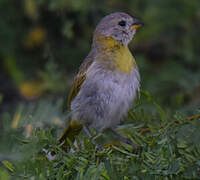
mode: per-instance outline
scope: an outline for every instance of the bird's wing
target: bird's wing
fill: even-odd
[[[74,81],[74,83],[68,97],[67,102],[67,108],[70,109],[70,106],[71,102],[75,97],[78,93],[86,77],[86,72],[89,66],[92,64],[93,60],[91,57],[87,57],[84,61],[82,65],[81,65],[78,73]]]

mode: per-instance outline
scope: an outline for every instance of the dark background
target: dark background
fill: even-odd
[[[140,70],[142,81],[142,89],[149,91],[152,96],[167,110],[172,111],[184,111],[189,113],[193,111],[194,107],[199,106],[200,96],[200,61],[199,57],[200,53],[200,43],[199,39],[200,27],[200,5],[199,0],[169,0],[165,1],[155,0],[125,0],[127,1],[115,0],[108,1],[88,0],[56,0],[40,0],[36,1],[32,0],[17,1],[7,0],[0,0],[0,104],[0,113],[7,112],[15,112],[17,105],[24,102],[35,101],[48,97],[58,98],[66,96],[72,83],[73,78],[85,56],[89,53],[94,28],[102,17],[112,12],[121,11],[125,12],[142,19],[145,24],[144,28],[139,30],[131,44],[130,48],[135,57]]]

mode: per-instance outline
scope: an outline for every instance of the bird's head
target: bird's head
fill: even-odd
[[[127,46],[130,41],[131,41],[137,29],[143,26],[143,24],[139,19],[132,17],[129,15],[125,13],[121,12],[115,12],[117,13],[113,13],[106,16],[100,21],[95,30],[94,34],[94,38],[99,35],[103,36],[107,38],[112,38],[124,45]]]

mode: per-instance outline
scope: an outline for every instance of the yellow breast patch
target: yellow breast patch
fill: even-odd
[[[102,57],[101,60],[107,61],[111,61],[111,64],[115,64],[114,68],[115,67],[117,71],[123,72],[127,73],[131,71],[132,69],[136,64],[135,60],[130,51],[127,47],[122,44],[111,37],[108,37],[98,36],[97,40],[100,45],[100,53]]]
[[[113,60],[115,61],[119,71],[128,73],[129,72],[130,72],[135,65],[135,60],[132,55],[128,48],[124,46],[121,46],[118,50],[118,51],[114,53],[115,55],[113,56]]]

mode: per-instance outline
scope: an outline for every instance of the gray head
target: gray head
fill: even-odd
[[[117,13],[113,13],[106,16],[100,21],[95,30],[94,35],[94,36],[97,34],[103,35],[105,37],[111,37],[118,41],[124,45],[128,45],[128,44],[132,39],[138,28],[142,27],[143,24],[139,19],[132,17],[125,13],[121,12],[115,12]]]

